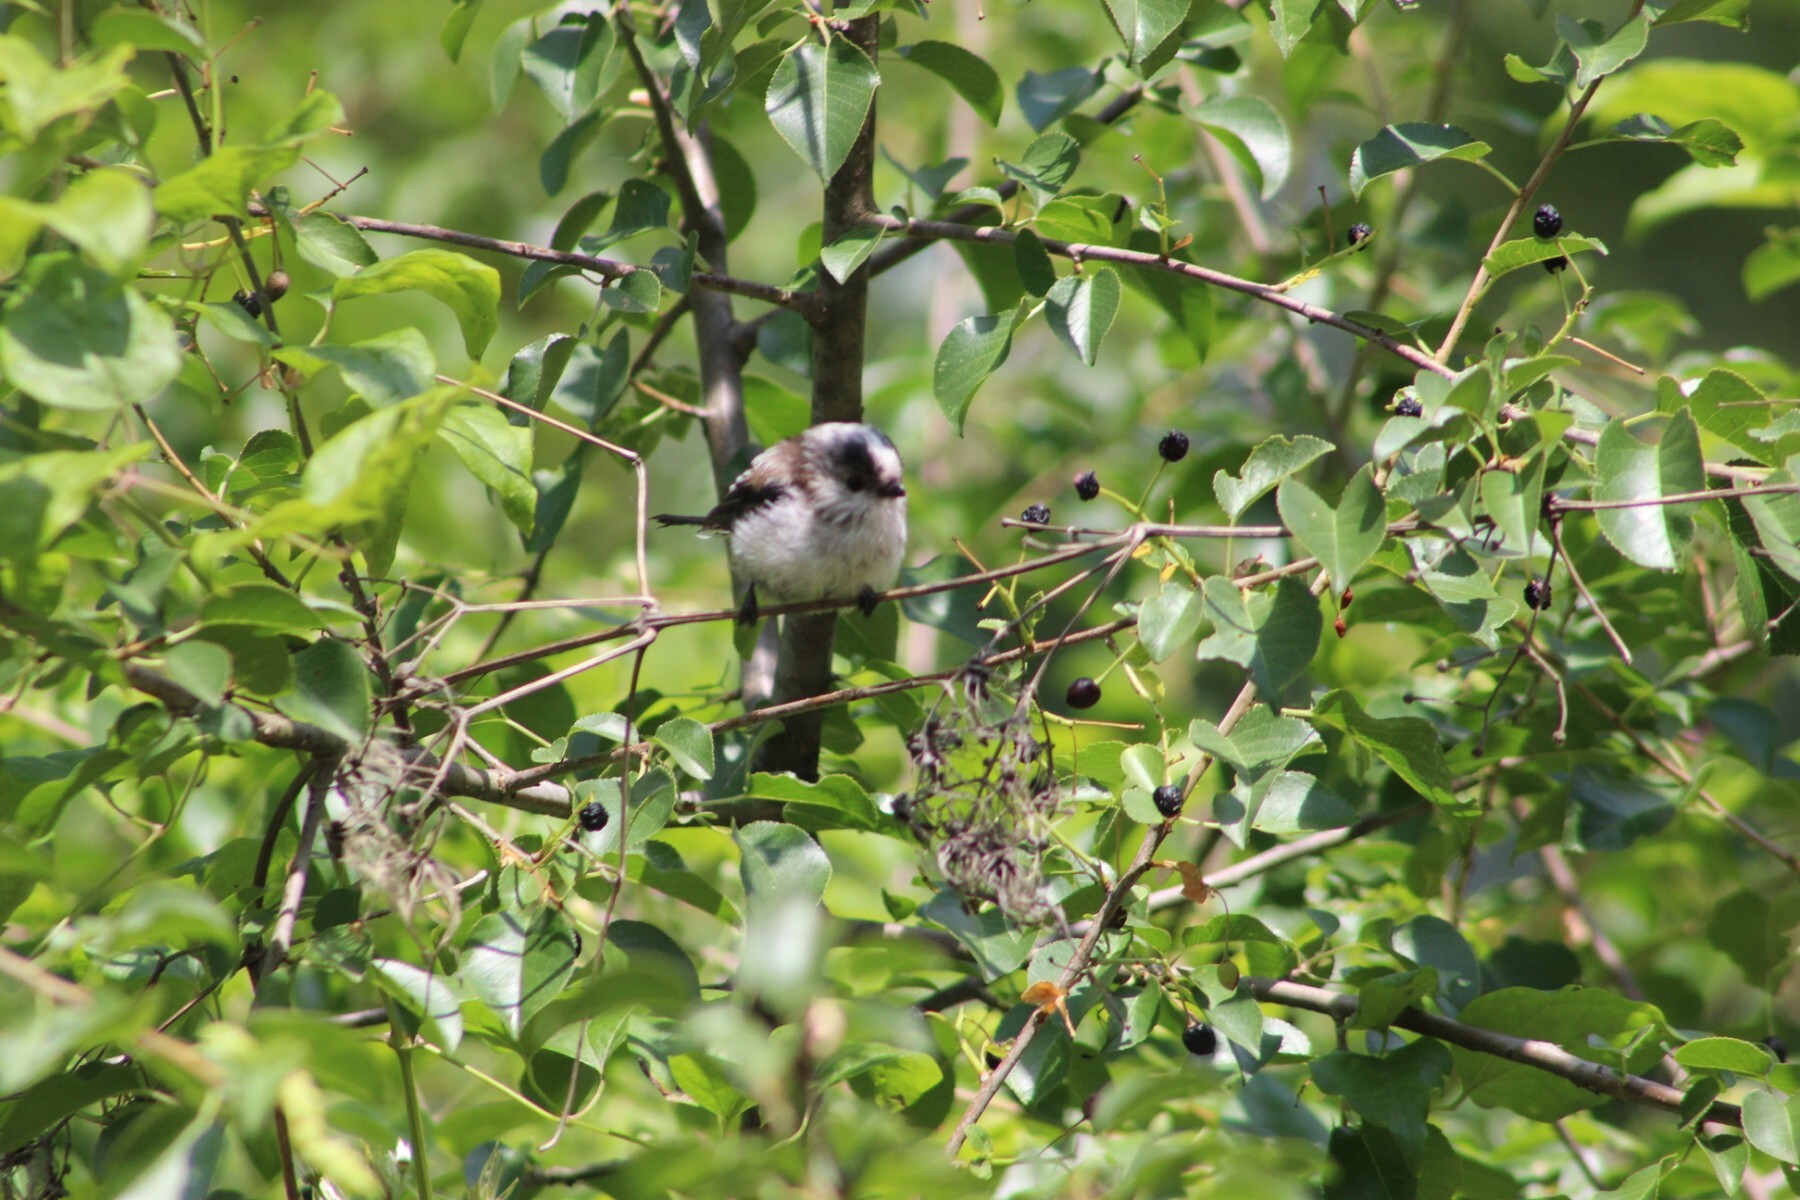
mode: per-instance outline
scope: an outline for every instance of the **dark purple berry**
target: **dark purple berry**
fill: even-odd
[[[1101,698],[1101,687],[1093,678],[1084,676],[1076,679],[1069,684],[1066,694],[1066,701],[1069,707],[1076,709],[1085,709],[1093,707]]]
[[[1200,1022],[1193,1022],[1186,1026],[1182,1034],[1182,1043],[1190,1054],[1202,1057],[1210,1057],[1216,1051],[1218,1042],[1216,1031],[1212,1027]]]
[[[1078,497],[1083,501],[1091,501],[1100,493],[1100,484],[1095,473],[1091,471],[1087,471],[1075,477],[1074,484]]]
[[[1786,1063],[1788,1059],[1787,1048],[1784,1040],[1778,1035],[1772,1034],[1761,1040],[1779,1062]]]
[[[1395,404],[1394,409],[1397,416],[1403,417],[1418,418],[1423,416],[1423,408],[1421,403],[1416,397],[1406,396],[1398,399]]]
[[[1563,227],[1563,219],[1556,206],[1545,204],[1536,209],[1533,219],[1533,228],[1538,237],[1547,239],[1555,236]]]
[[[1165,784],[1155,789],[1152,796],[1153,802],[1158,812],[1166,818],[1174,818],[1182,812],[1183,801],[1182,788],[1175,784]]]
[[[584,831],[594,833],[604,830],[611,818],[605,806],[597,801],[588,804],[581,809],[578,815],[579,824]]]
[[[1552,601],[1552,588],[1548,581],[1533,578],[1524,587],[1524,601],[1528,608],[1540,611],[1550,609]]]
[[[1553,274],[1560,273],[1569,267],[1570,261],[1566,255],[1558,255],[1557,257],[1543,261],[1543,265],[1546,271]]]
[[[1184,432],[1172,430],[1165,434],[1158,444],[1158,452],[1162,459],[1170,463],[1179,462],[1188,454],[1190,444],[1188,436]]]
[[[1370,237],[1373,231],[1370,225],[1361,222],[1351,225],[1348,231],[1347,238],[1349,246],[1355,247]]]
[[[237,290],[230,299],[253,318],[260,317],[262,310],[262,301],[256,293],[245,290]]]
[[[1044,525],[1048,524],[1051,518],[1051,511],[1049,507],[1041,503],[1033,503],[1026,508],[1021,515],[1021,520],[1029,524]]]

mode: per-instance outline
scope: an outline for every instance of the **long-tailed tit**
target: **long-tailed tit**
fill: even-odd
[[[656,515],[660,525],[695,525],[703,532],[729,535],[729,554],[735,573],[747,586],[738,621],[751,625],[757,618],[759,600],[780,604],[826,599],[855,599],[865,616],[872,614],[879,592],[891,586],[899,574],[907,537],[906,498],[901,461],[890,439],[869,424],[834,422],[814,426],[763,451],[731,485],[720,503],[704,516]]]

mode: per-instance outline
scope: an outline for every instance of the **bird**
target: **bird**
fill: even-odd
[[[898,578],[907,540],[907,501],[902,462],[893,442],[875,426],[852,421],[817,424],[762,451],[732,483],[720,502],[704,516],[656,514],[660,526],[697,526],[702,536],[725,533],[729,538],[729,556],[735,573],[747,586],[737,619],[741,625],[755,624],[761,602],[781,604],[827,599],[854,599],[865,618],[873,614],[879,595]]]

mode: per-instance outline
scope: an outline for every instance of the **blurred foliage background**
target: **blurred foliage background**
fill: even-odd
[[[476,361],[450,308],[407,291],[315,304],[343,277],[281,236],[250,241],[260,274],[286,269],[282,343],[344,345],[421,330],[444,377],[512,395],[529,346],[561,334],[581,343],[542,409],[645,456],[649,504],[617,457],[582,449],[575,506],[547,547],[534,546],[448,438],[420,440],[394,563],[363,581],[388,632],[447,611],[402,582],[501,606],[528,592],[551,606],[460,617],[420,659],[373,651],[341,567],[369,551],[339,520],[269,535],[311,617],[257,618],[302,680],[320,646],[358,646],[351,698],[249,685],[246,658],[197,706],[123,673],[228,620],[217,597],[263,582],[239,546],[215,556],[204,537],[308,485],[296,459],[220,520],[194,511],[147,428],[216,486],[291,417],[266,345],[181,303],[227,305],[250,283],[219,221],[161,219],[125,275],[205,352],[140,407],[74,405],[8,377],[0,469],[141,445],[145,456],[57,494],[78,514],[1,552],[0,797],[5,996],[30,1016],[0,1039],[0,1184],[7,1195],[394,1194],[526,1195],[570,1182],[616,1195],[1345,1195],[1772,1194],[1797,1163],[1792,969],[1799,699],[1791,666],[1796,514],[1713,498],[1667,572],[1593,512],[1566,510],[1567,555],[1470,536],[1464,594],[1394,536],[1361,560],[1354,605],[1328,599],[1298,669],[1250,717],[1267,746],[1292,738],[1329,818],[1235,822],[1266,760],[1230,740],[1243,663],[1203,644],[1199,612],[1150,655],[1130,629],[1058,649],[1026,705],[1032,748],[1001,713],[1030,676],[1002,670],[989,707],[956,675],[1011,604],[1039,637],[1144,616],[1146,601],[1301,557],[1286,537],[1185,542],[1033,607],[1077,568],[942,594],[840,621],[839,671],[855,685],[945,670],[951,682],[831,710],[822,785],[750,776],[736,693],[745,638],[726,619],[659,629],[655,644],[479,714],[459,764],[525,772],[648,729],[626,888],[618,890],[617,763],[567,772],[574,794],[533,810],[450,789],[448,809],[375,750],[335,777],[229,713],[345,718],[379,747],[408,746],[372,665],[439,676],[515,651],[529,660],[456,681],[465,710],[590,654],[539,649],[630,620],[645,513],[704,511],[714,497],[692,323],[680,321],[614,400],[613,337],[642,354],[660,314],[615,312],[588,277],[540,283],[520,256],[462,246],[498,273],[497,330]],[[1522,268],[1485,295],[1453,357],[1497,378],[1465,425],[1442,419],[1429,368],[1223,287],[1182,327],[1132,270],[1092,367],[1033,313],[955,428],[938,398],[938,349],[964,319],[1031,306],[1013,249],[942,241],[872,280],[865,411],[909,464],[911,582],[1006,565],[1065,540],[1001,523],[1042,502],[1053,524],[1296,523],[1272,490],[1228,514],[1216,486],[1272,438],[1329,440],[1307,477],[1342,504],[1381,467],[1376,516],[1399,521],[1441,497],[1403,482],[1442,444],[1447,519],[1496,520],[1472,479],[1507,471],[1580,504],[1633,472],[1603,461],[1611,431],[1699,427],[1642,501],[1657,506],[1692,472],[1732,463],[1787,488],[1797,279],[1751,299],[1744,267],[1800,210],[1800,4],[1695,3],[1600,89],[1577,143],[1647,110],[1677,126],[1716,117],[1742,138],[1738,165],[1707,169],[1676,144],[1616,141],[1561,155],[1536,196],[1609,253],[1578,255],[1579,277]],[[1069,196],[1094,197],[1100,237],[1151,248],[1141,214],[1160,209],[1188,262],[1272,284],[1338,315],[1372,309],[1436,347],[1512,197],[1468,162],[1426,162],[1350,191],[1350,156],[1390,123],[1443,120],[1493,147],[1485,163],[1522,182],[1551,148],[1571,94],[1507,66],[1548,63],[1584,20],[1616,33],[1646,8],[1630,1],[1186,5],[1183,55],[1150,73],[1151,94],[1109,127],[1093,115],[1145,81],[1120,48],[1119,3],[844,5],[883,25],[873,190],[879,212],[942,217],[1051,129],[1081,143]],[[318,90],[343,108],[295,166],[245,186],[337,213],[559,247],[608,210],[583,199],[670,175],[644,89],[615,50],[580,150],[520,51],[593,3],[206,3],[169,14],[197,36],[219,146],[250,145]],[[201,159],[165,56],[146,46],[124,69],[155,125],[142,147],[107,140],[113,116],[26,131],[27,63],[101,54],[110,3],[4,3],[8,202],[53,205],[82,174],[114,162],[166,182]],[[774,129],[761,101],[780,56],[808,42],[817,13],[771,5],[743,37],[736,95],[705,110],[737,279],[812,287],[820,251],[820,181]],[[1002,825],[1035,855],[1056,914],[1037,925],[945,883],[945,855],[903,802],[931,800],[929,715],[963,735],[950,772],[1051,758],[1054,805],[1006,794]],[[1690,1113],[1491,1076],[1493,1058],[1395,1031],[1410,1003],[1682,1088]],[[759,325],[743,379],[749,431],[765,446],[810,422],[808,363],[793,315]],[[647,581],[664,615],[733,608],[722,545],[651,530]],[[957,44],[990,64],[1005,100],[994,124],[896,46]],[[386,410],[328,369],[291,390],[320,443]],[[689,1],[630,10],[659,79],[679,74],[684,31],[733,7]],[[1195,113],[1213,98],[1260,100],[1278,132],[1235,148],[1203,132]],[[1390,1018],[1345,1025],[1239,978],[1329,985]],[[1504,372],[1542,356],[1585,283],[1584,348],[1515,389]],[[22,314],[31,269],[71,246],[32,225],[0,286]],[[1068,938],[1122,912],[1097,969],[1067,989]],[[1008,1082],[952,1167],[942,1148],[1001,1063]],[[602,251],[636,265],[682,244],[678,218]],[[527,469],[556,473],[580,443],[532,424]],[[1757,428],[1690,397],[1728,368]],[[1198,908],[1177,896],[1176,860],[1226,882]],[[1742,1108],[1750,1140],[1688,1121],[1717,1099]],[[300,916],[289,968],[260,970],[283,913]],[[425,705],[411,731],[441,752],[457,711]],[[1398,403],[1419,396],[1435,431],[1396,441]],[[369,231],[384,261],[433,243]],[[310,792],[332,813],[317,852],[308,843]],[[1552,576],[1543,634],[1522,588]],[[1368,251],[1334,258],[1354,222],[1374,227]],[[1078,677],[1104,685],[1091,710],[1064,703]],[[576,830],[587,803],[608,808],[611,831]],[[1090,470],[1108,491],[1084,505],[1071,480]],[[1005,220],[1030,225],[1044,206],[1010,200]],[[1192,441],[1177,462],[1157,451],[1170,429]],[[1596,611],[1637,654],[1625,665]]]

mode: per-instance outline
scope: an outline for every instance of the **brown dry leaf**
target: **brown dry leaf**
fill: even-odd
[[[1022,1002],[1033,1005],[1046,1014],[1053,1011],[1060,1016],[1071,1037],[1075,1037],[1075,1029],[1066,1006],[1067,992],[1053,981],[1041,981],[1030,986],[1020,996]]]
[[[1213,890],[1204,880],[1199,865],[1188,862],[1179,862],[1174,865],[1182,877],[1182,892],[1185,897],[1197,903],[1205,903],[1213,897]]]

